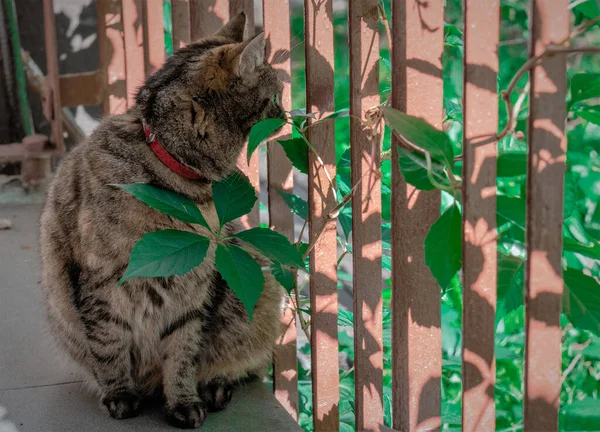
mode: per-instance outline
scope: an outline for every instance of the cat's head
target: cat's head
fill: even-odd
[[[230,174],[235,168],[237,158],[253,125],[265,118],[284,118],[284,112],[280,102],[282,85],[275,70],[265,60],[265,41],[263,33],[244,41],[243,36],[246,18],[243,13],[233,19],[215,34],[181,49],[166,61],[163,67],[155,72],[139,90],[136,99],[144,120],[151,128],[162,145],[179,161],[195,169],[204,177],[210,180],[218,180]]]

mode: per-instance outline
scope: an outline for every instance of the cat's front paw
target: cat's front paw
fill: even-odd
[[[124,419],[134,417],[138,415],[140,410],[140,402],[139,398],[135,393],[123,392],[121,393],[103,395],[101,402],[107,409],[112,418],[119,419]]]
[[[233,386],[229,383],[219,380],[215,380],[205,384],[199,384],[199,394],[209,412],[223,411],[232,399],[233,390]]]
[[[189,429],[198,428],[203,423],[206,416],[206,410],[200,402],[194,402],[190,403],[179,403],[171,408],[168,406],[166,411],[167,421],[172,425],[180,428]]]

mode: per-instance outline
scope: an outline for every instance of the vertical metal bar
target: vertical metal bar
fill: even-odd
[[[190,11],[190,0],[172,0],[172,18],[173,40],[173,51],[174,51],[187,45],[191,42],[191,31],[190,26],[191,22]]]
[[[289,0],[263,0],[263,15],[264,29],[267,39],[267,56],[268,60],[278,72],[284,84],[281,100],[284,110],[289,111],[292,105],[291,96],[290,21]],[[274,359],[274,392],[276,397],[282,404],[294,419],[298,420],[298,396],[296,342],[296,316],[290,299],[288,299],[288,305],[282,317],[282,333],[275,348]],[[293,174],[291,161],[286,157],[285,153],[277,142],[273,141],[268,143],[268,179],[269,223],[272,228],[287,236],[290,241],[294,241],[294,219],[293,215],[277,191],[293,192]],[[280,133],[279,138],[289,138],[291,134],[291,128],[288,124]]]
[[[558,431],[558,413],[561,384],[561,338],[560,317],[563,282],[561,261],[562,250],[563,190],[567,143],[564,130],[566,118],[565,96],[566,92],[566,54],[557,54],[550,57],[545,57],[530,71],[530,114],[528,128],[529,157],[528,166],[526,240],[527,246],[525,311],[526,315],[525,386],[524,431]],[[531,55],[540,55],[548,44],[561,43],[569,38],[569,14],[567,0],[532,0],[530,19]]]
[[[315,154],[309,151],[308,193],[309,197],[309,237],[311,242],[320,237],[310,254],[310,290],[312,318],[311,347],[314,427],[316,432],[330,432],[339,430],[339,380],[337,320],[338,302],[337,290],[336,221],[328,217],[328,213],[336,206],[334,190],[327,177],[335,179],[335,131],[333,122],[324,122],[308,129],[308,138],[323,161],[324,166],[319,162]],[[314,113],[326,114],[334,110],[334,45],[332,16],[333,12],[333,0],[315,1],[305,0],[305,45],[306,57],[307,111]]]
[[[144,16],[144,44],[145,74],[147,77],[156,70],[161,67],[165,60],[164,26],[163,11],[163,0],[147,0]]]
[[[246,15],[246,23],[244,33],[245,40],[254,36],[254,9],[252,0],[229,0],[229,12],[227,22],[243,10]],[[259,152],[257,151],[253,154],[248,165],[247,158],[247,146],[245,145],[240,155],[237,165],[248,177],[255,189],[258,196],[260,193],[259,162]],[[247,227],[254,227],[258,226],[260,221],[259,208],[258,200],[250,213],[242,218],[242,223]]]
[[[229,0],[213,0],[210,9],[207,6],[205,0],[190,0],[191,32],[192,41],[211,35],[217,31],[221,26],[229,20]]]
[[[355,404],[356,430],[378,430],[378,425],[383,424],[383,343],[382,333],[381,210],[381,183],[378,175],[380,160],[380,133],[364,126],[365,112],[380,103],[378,74],[379,48],[378,21],[378,0],[349,0],[349,21],[351,161],[352,186],[356,188],[352,202],[353,291],[354,299]]]
[[[246,15],[246,24],[244,32],[245,39],[254,36],[255,32],[254,7],[254,0],[229,0],[229,19],[233,18],[239,13],[243,11]]]
[[[51,122],[51,135],[50,139],[56,150],[62,153],[65,149],[64,145],[61,114],[62,108],[60,98],[58,59],[56,27],[52,0],[43,0],[44,21],[45,43],[47,72],[45,81],[44,98],[44,114]]]
[[[120,0],[99,0],[96,5],[100,63],[99,72],[106,75],[102,81],[105,86],[100,90],[103,94],[103,111],[104,115],[123,113],[127,107],[127,96],[125,68],[125,56],[123,35],[122,6]]]
[[[189,0],[192,26],[191,28],[193,40],[212,35],[214,33],[238,13],[244,11],[246,15],[245,38],[254,36],[254,13],[253,0],[216,0],[209,8],[207,3],[199,0]],[[239,169],[246,174],[258,194],[260,193],[259,164],[259,156],[257,151],[252,155],[249,166],[247,160],[247,146],[241,152],[237,164]],[[241,219],[243,224],[247,228],[259,226],[259,206],[258,201],[250,213]]]
[[[137,89],[144,83],[145,77],[145,68],[141,65],[145,65],[143,37],[144,5],[142,0],[122,0],[123,34],[125,49],[126,80],[127,98],[127,107],[134,106]]]
[[[465,23],[464,28],[464,77],[463,114],[464,118],[463,141],[463,284],[463,431],[470,432],[495,430],[495,408],[494,401],[495,367],[494,347],[496,296],[496,178],[498,111],[497,87],[499,27],[499,0],[464,0]]]
[[[440,325],[440,288],[425,264],[423,243],[431,225],[439,215],[440,195],[438,191],[426,192],[417,190],[403,180],[399,171],[397,145],[395,138],[392,145],[393,154],[392,169],[392,217],[393,281],[392,298],[393,320],[392,328],[393,344],[393,423],[395,429],[409,431],[440,427],[441,330]],[[392,106],[411,115],[420,117],[437,127],[441,127],[443,92],[441,60],[443,45],[443,12],[444,0],[394,0],[392,8]]]

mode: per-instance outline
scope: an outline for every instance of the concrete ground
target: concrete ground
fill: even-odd
[[[0,432],[40,432],[169,431],[174,429],[167,425],[159,407],[146,409],[138,418],[118,421],[112,419],[98,408],[98,399],[86,392],[74,368],[65,363],[44,330],[44,314],[40,284],[40,271],[38,237],[38,220],[41,208],[41,194],[25,195],[16,191],[7,200],[0,196],[0,219],[7,218],[12,221],[12,229],[0,231]],[[238,389],[226,411],[209,415],[201,431],[285,432],[301,430],[275,399],[265,384],[257,382]]]

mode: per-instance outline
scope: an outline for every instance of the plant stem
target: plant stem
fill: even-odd
[[[600,53],[600,47],[596,46],[582,46],[576,47],[564,46],[565,43],[579,35],[598,22],[600,22],[600,17],[585,21],[581,24],[570,33],[569,37],[557,44],[550,44],[539,54],[528,59],[517,71],[511,80],[506,90],[501,91],[501,96],[506,106],[509,117],[505,126],[501,132],[497,136],[497,140],[501,139],[509,133],[513,131],[516,124],[516,117],[523,102],[520,96],[515,105],[516,108],[517,104],[519,109],[514,109],[510,100],[510,97],[520,79],[538,63],[542,59],[547,56],[560,53]]]

